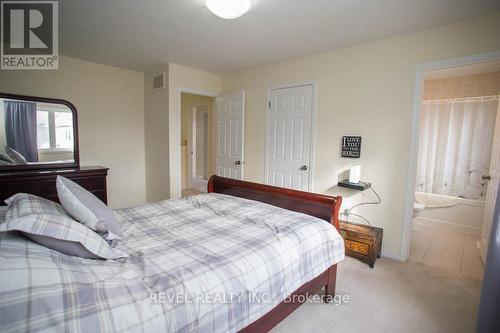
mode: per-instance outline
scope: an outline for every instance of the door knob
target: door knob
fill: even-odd
[[[236,165],[240,165],[241,163],[242,162],[238,160],[233,163]]]
[[[307,170],[307,166],[305,165],[303,165],[300,169],[300,170],[305,171]]]
[[[491,180],[491,176],[489,175],[482,175],[481,178],[483,180],[489,180],[487,181]]]

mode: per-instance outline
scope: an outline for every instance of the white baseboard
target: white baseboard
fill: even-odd
[[[391,251],[382,249],[381,254],[381,256],[386,258],[398,261],[404,262],[407,261],[403,259],[400,255],[401,254]]]

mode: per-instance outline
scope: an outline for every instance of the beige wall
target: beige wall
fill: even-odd
[[[5,149],[4,148],[7,144],[5,129],[5,114],[3,108],[3,103],[1,98],[0,101],[0,153],[4,153]],[[0,80],[1,82],[1,77]]]
[[[424,84],[424,89],[423,96],[424,100],[471,97],[475,97],[497,95],[500,93],[500,71],[497,72],[465,76],[443,79],[426,80]]]
[[[221,76],[216,74],[183,66],[171,63],[168,65],[169,71],[168,79],[169,101],[169,174],[170,196],[172,198],[180,197],[181,181],[181,148],[180,144],[181,132],[181,91],[186,92],[199,94],[216,96],[220,93],[221,85]]]
[[[246,90],[245,133],[245,178],[251,181],[264,182],[264,170],[266,107],[266,89],[272,85],[309,80],[314,80],[316,84],[317,104],[313,180],[314,192],[337,194],[335,187],[338,173],[353,163],[362,165],[362,180],[374,183],[372,187],[379,192],[383,201],[382,205],[366,207],[358,210],[374,224],[384,228],[383,250],[388,255],[399,256],[404,214],[406,182],[408,175],[416,64],[492,51],[500,49],[500,14],[492,15],[435,29],[364,44],[225,75],[222,79],[222,92]],[[359,160],[339,158],[339,146],[342,135],[361,135],[363,139],[362,154]],[[362,195],[366,200],[373,200],[373,194],[366,190]]]
[[[169,100],[169,94],[168,87],[154,91],[152,87],[153,77],[163,72],[165,73],[165,81],[168,82],[168,65],[158,67],[156,71],[150,73],[146,73],[144,77],[144,96],[145,118],[145,146],[146,182],[147,202],[156,201],[165,199],[169,197],[169,132],[169,118],[168,114]]]
[[[213,134],[214,125],[213,120],[213,114],[214,98],[212,97],[197,95],[196,94],[182,93],[181,96],[181,144],[187,143],[189,134],[192,115],[190,111],[190,106],[199,105],[208,105],[208,150],[209,154],[208,159],[208,174],[212,176],[214,168],[214,155]],[[187,174],[187,157],[186,162],[181,165],[183,174]],[[182,189],[186,188],[186,184],[183,179]],[[185,153],[189,153],[189,149],[187,149]]]
[[[144,121],[144,77],[142,73],[60,56],[59,70],[46,70],[38,71],[24,70],[0,71],[0,91],[9,93],[58,98],[69,100],[76,106],[78,113],[81,165],[102,165],[110,168],[108,179],[108,193],[109,203],[112,208],[119,208],[139,204],[145,202]]]

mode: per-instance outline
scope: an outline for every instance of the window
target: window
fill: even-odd
[[[49,149],[51,148],[50,144],[50,140],[49,121],[48,112],[41,111],[37,111],[37,135],[38,149]]]
[[[71,112],[48,110],[37,110],[37,133],[38,149],[51,150],[68,150],[73,149],[74,144],[73,141],[73,121]]]

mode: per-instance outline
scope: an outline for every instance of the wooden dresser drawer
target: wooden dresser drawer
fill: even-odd
[[[102,177],[75,177],[71,178],[72,177],[68,178],[70,179],[81,186],[90,191],[98,191],[102,190],[105,186],[105,181],[106,179]]]
[[[105,186],[105,178],[101,177],[87,177],[71,176],[65,177],[78,184],[83,187],[89,191],[102,191]],[[42,191],[49,195],[53,194],[57,194],[56,182],[56,178],[48,180],[42,182]]]
[[[42,191],[42,184],[40,183],[27,182],[11,183],[7,182],[0,186],[0,195],[4,200],[10,197],[15,194],[20,193],[28,193],[36,195],[41,195]]]
[[[60,169],[37,171],[0,172],[0,205],[6,204],[2,201],[17,193],[28,193],[43,197],[53,201],[58,202],[56,183],[57,176],[61,175],[75,182],[95,195],[105,203],[107,203],[107,197],[106,180],[108,169],[103,167],[83,167],[74,169]]]

